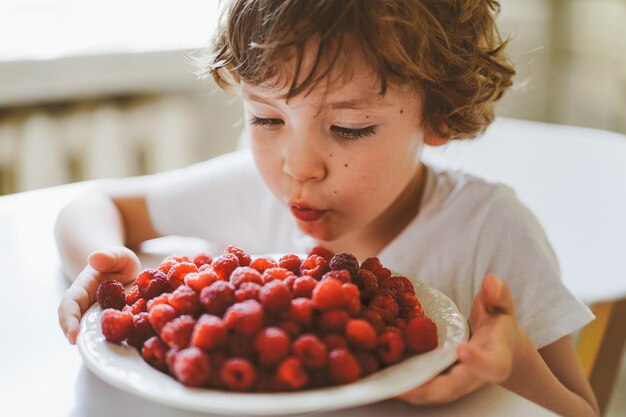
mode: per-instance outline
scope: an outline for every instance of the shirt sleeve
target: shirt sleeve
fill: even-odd
[[[508,283],[514,300],[517,319],[520,326],[527,334],[537,349],[546,346],[562,337],[574,333],[595,318],[589,308],[580,301],[566,288],[561,280],[559,265],[554,252],[540,223],[530,210],[521,203],[512,189],[504,185],[500,186],[484,219],[477,245],[474,281],[477,288],[487,274],[495,274]]]

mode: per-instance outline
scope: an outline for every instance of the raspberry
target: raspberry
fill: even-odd
[[[173,374],[174,363],[176,355],[177,355],[182,349],[175,347],[170,347],[166,354],[165,361],[170,374]]]
[[[377,310],[372,309],[368,309],[361,312],[361,317],[368,321],[377,332],[380,332],[383,328],[385,326],[384,321],[381,315]]]
[[[170,289],[174,290],[183,285],[185,276],[189,273],[193,273],[198,272],[198,267],[194,263],[190,262],[181,262],[173,265],[170,269],[167,274],[168,282]]]
[[[286,332],[290,337],[294,338],[298,336],[302,333],[302,328],[300,324],[293,320],[288,319],[286,320],[282,320],[275,325]]]
[[[101,318],[102,333],[107,341],[114,343],[121,343],[127,338],[133,329],[133,317],[131,313],[126,311],[121,311],[109,308],[103,311]]]
[[[369,271],[373,273],[376,278],[380,278],[387,277],[391,276],[391,271],[383,266],[380,261],[377,257],[367,258],[361,265],[361,268]]]
[[[126,299],[123,285],[118,281],[112,280],[108,280],[100,283],[97,290],[96,297],[98,302],[103,309],[112,308],[116,310],[121,310],[126,304]]]
[[[399,277],[395,276],[391,276],[389,277],[383,277],[379,278],[379,288],[388,289],[390,290],[397,296],[401,295],[405,293],[405,285],[403,281]]]
[[[358,360],[346,349],[337,348],[332,350],[329,355],[328,371],[330,380],[335,383],[342,384],[353,382],[358,379],[361,373],[361,369]]]
[[[283,268],[276,267],[274,268],[269,268],[263,271],[262,282],[267,283],[276,280],[284,281],[290,277],[295,277],[294,273],[288,270]]]
[[[290,309],[292,297],[288,287],[283,282],[278,280],[274,280],[264,285],[259,292],[259,298],[262,305],[267,312],[279,315],[286,312]]]
[[[263,308],[260,303],[255,300],[247,300],[241,303],[237,303],[228,308],[224,316],[224,320],[228,328],[233,330],[246,336],[251,336],[261,328],[264,319],[263,312]]]
[[[141,356],[149,365],[165,373],[167,369],[166,356],[169,348],[158,336],[154,336],[145,341],[141,351]]]
[[[344,329],[350,318],[346,310],[330,310],[324,312],[317,317],[317,327],[323,331],[329,333],[343,333]]]
[[[340,308],[345,304],[345,296],[342,289],[342,284],[340,281],[333,279],[327,279],[319,282],[314,289],[312,293],[312,300],[315,308],[322,311]]]
[[[405,350],[405,344],[400,333],[396,331],[383,331],[378,337],[376,353],[382,362],[387,365],[399,362],[402,358]]]
[[[330,351],[334,349],[339,348],[347,349],[348,345],[347,340],[342,336],[338,334],[330,333],[331,334],[326,334],[323,338],[325,344]]]
[[[212,258],[210,255],[203,253],[199,253],[194,257],[192,261],[196,266],[198,268],[199,268],[203,265],[210,265],[212,262]]]
[[[184,315],[167,322],[162,329],[160,335],[163,341],[170,347],[185,348],[189,345],[190,340],[196,321],[190,316]]]
[[[142,312],[146,312],[147,310],[147,303],[145,299],[141,298],[135,302],[132,306],[126,306],[123,308],[125,309],[128,307],[130,312],[134,315],[138,314]]]
[[[235,288],[239,288],[240,285],[247,282],[252,282],[260,285],[264,283],[263,282],[261,274],[256,270],[250,267],[244,266],[235,268],[230,276],[230,282]]]
[[[301,388],[307,384],[308,376],[304,369],[301,360],[295,357],[290,357],[283,360],[278,366],[276,372],[276,384],[279,389],[294,390]]]
[[[313,313],[313,305],[311,300],[307,298],[296,298],[291,301],[291,306],[289,312],[289,316],[304,329],[308,329],[312,327]]]
[[[259,296],[262,286],[254,282],[243,282],[240,286],[235,292],[236,301],[241,302],[249,299],[253,299],[259,301]]]
[[[277,363],[288,354],[291,346],[290,338],[284,330],[276,327],[267,327],[267,328],[260,330],[254,338],[254,347],[258,354],[259,365],[268,367]]]
[[[301,264],[300,271],[300,275],[308,275],[314,278],[319,280],[325,273],[329,271],[328,263],[325,259],[317,255],[311,255]]]
[[[196,347],[189,347],[176,353],[172,362],[172,372],[176,378],[185,385],[190,386],[202,386],[208,383],[210,379],[211,373],[210,359],[203,351]]]
[[[293,291],[293,286],[297,278],[296,275],[289,275],[291,276],[287,276],[283,281],[283,283],[291,290],[289,291]]]
[[[225,361],[221,369],[221,379],[228,388],[235,391],[249,391],[254,385],[256,377],[256,370],[252,364],[248,360],[240,358],[232,358]]]
[[[155,332],[152,327],[149,321],[149,314],[146,312],[142,312],[138,314],[133,316],[133,329],[130,333],[127,338],[127,343],[132,346],[138,349],[141,349],[145,341],[149,339],[150,337],[155,336]]]
[[[171,293],[163,293],[147,301],[147,311],[151,311],[154,306],[161,304],[165,304],[169,305]]]
[[[345,269],[341,269],[343,270],[332,270],[326,273],[322,278],[323,279],[329,278],[333,278],[338,280],[343,283],[348,283],[352,281],[351,276],[349,271]]]
[[[351,316],[356,317],[360,312],[362,308],[360,297],[360,292],[358,288],[355,284],[350,283],[346,283],[341,286],[346,300],[346,310]]]
[[[330,261],[334,255],[334,253],[326,248],[325,248],[321,246],[317,246],[313,248],[308,252],[307,257],[310,257],[311,255],[315,255],[319,256],[323,258],[328,262],[330,262]]]
[[[358,349],[369,350],[375,347],[377,342],[377,336],[376,332],[370,323],[362,319],[350,319],[345,326],[345,331],[346,337],[350,345]]]
[[[239,265],[242,266],[249,266],[251,262],[251,258],[246,252],[239,248],[232,245],[229,245],[225,248],[224,253],[229,253],[233,254],[238,257]]]
[[[405,319],[401,318],[397,318],[392,326],[400,330],[405,330],[406,326],[407,323]]]
[[[330,269],[336,271],[347,270],[352,278],[356,277],[359,269],[359,265],[358,261],[354,255],[347,253],[341,253],[336,255],[330,260],[329,265]]]
[[[407,348],[416,353],[423,353],[434,349],[438,346],[437,331],[436,324],[428,318],[424,316],[413,317],[408,323],[404,331],[404,336]]]
[[[187,256],[177,255],[172,255],[163,259],[157,268],[160,271],[164,274],[167,275],[172,266],[180,262],[187,262],[191,260]]]
[[[199,314],[202,308],[198,295],[189,287],[185,285],[180,285],[175,291],[171,293],[169,303],[176,311],[178,315],[195,315]]]
[[[287,254],[279,258],[278,265],[281,268],[287,269],[297,275],[299,274],[300,268],[302,261],[297,255],[293,254]]]
[[[167,291],[169,287],[167,276],[159,270],[148,268],[142,271],[137,277],[135,282],[142,297],[148,300],[153,298]]]
[[[404,293],[409,293],[415,295],[415,288],[411,280],[404,276],[397,276],[398,279],[402,281],[404,288]]]
[[[212,352],[210,356],[211,364],[211,379],[209,385],[215,388],[223,388],[224,384],[221,378],[221,373],[223,366],[226,361],[226,357],[223,353],[219,352]]]
[[[210,266],[200,271],[200,270],[196,273],[188,273],[186,276],[185,274],[184,283],[188,286],[194,290],[195,292],[199,294],[203,288],[207,287],[219,279],[215,273]]]
[[[255,269],[262,274],[263,274],[265,270],[278,267],[278,264],[272,259],[264,257],[259,257],[251,262],[250,267],[251,267]]]
[[[294,297],[302,297],[311,298],[313,290],[317,284],[319,282],[313,278],[309,276],[303,276],[295,279],[293,286],[292,292]]]
[[[213,259],[211,266],[213,270],[219,278],[219,279],[224,281],[228,281],[230,276],[234,269],[240,266],[238,257],[232,253],[225,253],[220,255]]]
[[[358,351],[354,353],[354,354],[360,366],[362,375],[363,376],[369,375],[378,371],[382,367],[379,361],[373,353],[366,351]]]
[[[393,297],[387,295],[383,293],[374,296],[370,302],[369,307],[378,311],[383,319],[387,323],[393,323],[399,311],[398,304],[394,301]]]
[[[227,337],[227,330],[226,325],[222,319],[216,316],[205,314],[203,314],[198,320],[195,325],[191,336],[190,343],[192,345],[205,350],[211,350],[219,348],[225,344]]]
[[[125,298],[126,304],[131,306],[135,303],[140,299],[142,298],[138,288],[137,285],[133,285],[129,290],[125,296]]]
[[[207,313],[221,316],[226,310],[229,307],[235,302],[235,288],[229,283],[221,280],[215,282],[209,286],[202,289],[200,293],[200,300]]]
[[[165,324],[177,317],[176,311],[173,307],[168,304],[160,304],[155,306],[149,310],[149,321],[154,330],[159,334],[160,334]]]
[[[399,311],[400,317],[408,319],[412,318],[416,316],[420,316],[424,315],[423,309],[420,303],[415,294],[409,293],[405,293],[396,298],[400,309]]]
[[[378,282],[376,277],[373,273],[368,270],[364,269],[360,269],[357,275],[353,281],[359,288],[361,293],[361,297],[362,301],[367,301],[374,293],[378,287]]]
[[[292,351],[308,369],[319,369],[326,366],[328,359],[328,351],[326,345],[316,336],[312,334],[303,334],[294,341],[292,345]]]

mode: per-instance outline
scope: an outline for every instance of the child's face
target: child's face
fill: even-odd
[[[288,88],[269,88],[243,84],[242,89],[248,123],[247,127],[255,160],[262,178],[276,196],[290,208],[301,230],[330,247],[346,247],[364,241],[391,240],[413,217],[421,187],[420,153],[427,133],[421,125],[422,102],[417,92],[389,87],[384,97],[380,95],[379,86],[369,66],[357,55],[352,54],[350,63],[355,69],[354,74],[348,82],[318,83],[308,95],[303,94],[287,101],[283,97]],[[390,231],[395,231],[393,236],[384,237]]]

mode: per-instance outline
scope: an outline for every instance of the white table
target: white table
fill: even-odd
[[[68,284],[62,275],[53,237],[53,224],[59,208],[94,183],[83,183],[0,197],[0,257],[2,288],[0,306],[0,416],[171,416],[195,416],[201,414],[172,409],[140,398],[113,387],[99,379],[84,366],[78,350],[66,341],[57,323],[56,307]],[[489,417],[502,417],[553,416],[553,414],[533,403],[493,384],[455,403],[433,407],[416,407],[394,400],[382,402],[367,406],[315,415],[319,417],[340,416],[446,416],[455,415]]]

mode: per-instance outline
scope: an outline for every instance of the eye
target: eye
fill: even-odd
[[[346,139],[360,139],[358,138],[374,135],[376,132],[376,127],[375,125],[357,129],[349,128],[342,127],[333,125],[330,130],[339,136]]]
[[[262,118],[254,116],[250,119],[249,123],[256,126],[260,126],[273,127],[279,126],[284,123],[281,119],[273,118]]]

